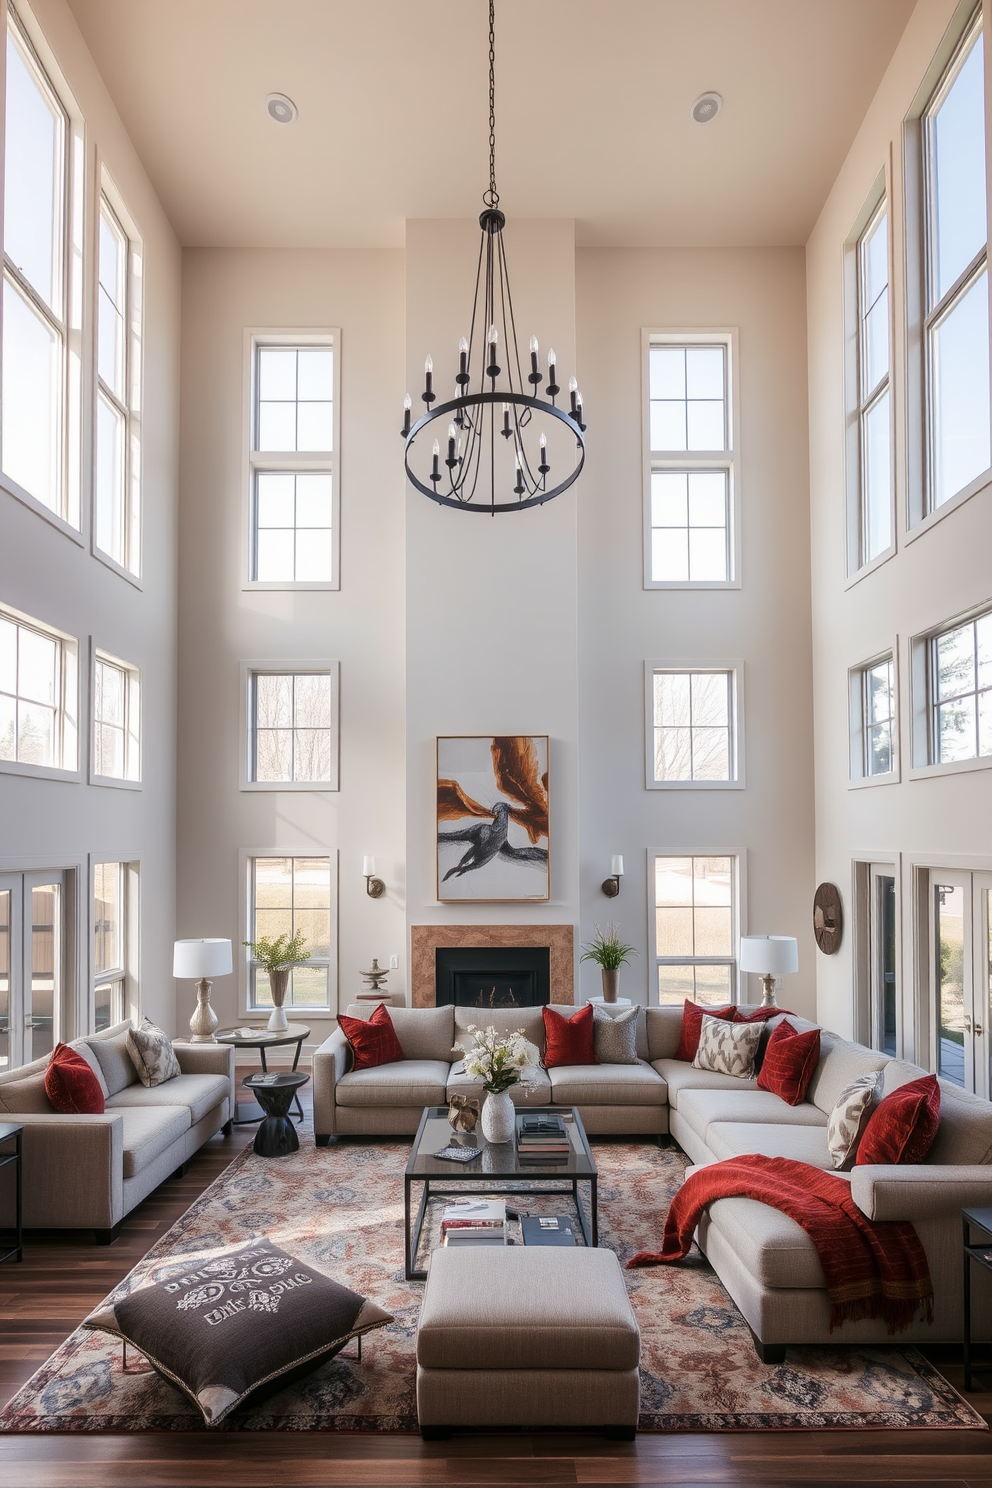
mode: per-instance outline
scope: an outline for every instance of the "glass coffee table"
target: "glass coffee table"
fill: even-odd
[[[448,1121],[448,1106],[425,1107],[404,1174],[405,1246],[405,1275],[408,1280],[426,1280],[427,1270],[414,1270],[429,1199],[444,1197],[463,1197],[483,1185],[492,1192],[530,1196],[571,1195],[587,1247],[598,1246],[597,1170],[581,1120],[575,1108],[519,1107],[519,1113],[549,1112],[563,1117],[572,1148],[565,1161],[543,1163],[533,1160],[518,1161],[515,1139],[503,1144],[489,1144],[478,1129],[473,1133],[454,1132]],[[482,1149],[479,1158],[463,1163],[436,1158],[433,1154],[449,1145]],[[581,1181],[590,1184],[589,1217],[578,1187]],[[413,1217],[413,1184],[421,1184],[419,1205]],[[554,1180],[556,1187],[545,1186]]]

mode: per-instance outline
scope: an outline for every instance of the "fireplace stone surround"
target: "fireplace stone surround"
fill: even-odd
[[[548,949],[550,966],[550,999],[552,1003],[571,1004],[574,1000],[574,926],[568,925],[536,924],[532,925],[432,925],[411,927],[411,1004],[416,1007],[432,1007],[436,1005],[436,952],[438,948],[504,948],[539,947]]]

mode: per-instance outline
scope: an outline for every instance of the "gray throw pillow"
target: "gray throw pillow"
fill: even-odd
[[[179,1075],[182,1072],[169,1037],[145,1016],[137,1029],[128,1029],[125,1036],[127,1051],[136,1069],[141,1082],[147,1087],[155,1087]]]
[[[117,1334],[138,1349],[161,1375],[177,1386],[200,1408],[206,1425],[216,1426],[253,1391],[271,1383],[275,1389],[288,1382],[286,1375],[308,1373],[338,1353],[350,1339],[394,1321],[392,1315],[264,1239],[199,1264],[194,1256],[153,1271],[149,1284],[90,1315],[82,1326]]]
[[[122,1032],[109,1038],[93,1039],[90,1046],[102,1071],[108,1095],[113,1096],[134,1083],[138,1077],[134,1062],[131,1057],[127,1045],[127,1033]]]
[[[597,1061],[602,1064],[635,1064],[639,1062],[636,1050],[636,1038],[640,1008],[636,1006],[611,1013],[594,1003],[594,1044]]]

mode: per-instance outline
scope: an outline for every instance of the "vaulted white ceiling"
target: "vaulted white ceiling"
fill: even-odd
[[[511,217],[575,217],[579,242],[586,245],[767,245],[805,242],[916,0],[497,0],[497,174],[503,205]],[[206,246],[374,246],[402,244],[404,218],[476,215],[487,176],[487,6],[483,0],[68,0],[75,16],[181,242]],[[300,109],[297,123],[281,127],[268,119],[263,101],[272,90],[287,93]],[[706,89],[723,94],[724,110],[706,127],[690,120],[690,105]]]

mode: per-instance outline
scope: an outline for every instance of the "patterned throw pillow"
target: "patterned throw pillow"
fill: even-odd
[[[759,1023],[732,1024],[720,1018],[704,1015],[693,1067],[747,1080],[753,1076],[755,1055],[763,1030],[763,1025]]]
[[[856,1165],[881,1164],[922,1163],[936,1136],[939,1125],[940,1090],[936,1075],[929,1075],[907,1083],[893,1091],[880,1102],[870,1117],[857,1152]]]
[[[860,1077],[842,1090],[828,1118],[827,1142],[834,1169],[843,1170],[852,1164],[865,1128],[870,1117],[876,1093],[878,1078],[877,1071]]]
[[[379,1003],[367,1020],[339,1014],[337,1020],[351,1047],[353,1055],[353,1068],[355,1072],[403,1060],[404,1055],[391,1018],[384,1004]]]
[[[149,1088],[157,1086],[181,1074],[181,1069],[169,1037],[145,1016],[137,1029],[128,1029],[125,1036],[126,1049],[137,1071],[142,1084]]]
[[[350,1339],[394,1321],[392,1316],[358,1294],[328,1278],[264,1239],[217,1258],[199,1261],[195,1256],[163,1266],[151,1274],[150,1283],[99,1309],[84,1321],[85,1328],[110,1332],[133,1344],[165,1378],[177,1386],[198,1406],[207,1425],[216,1426],[253,1391],[272,1382],[275,1389],[290,1371],[307,1373],[336,1355]]]
[[[636,1036],[640,1009],[636,1006],[612,1014],[598,1005],[594,1005],[594,1044],[597,1061],[604,1064],[635,1064],[639,1062],[636,1050]]]
[[[732,1006],[705,1009],[700,1005],[686,999],[684,1003],[680,1043],[675,1055],[675,1059],[690,1062],[694,1060],[697,1051],[703,1017],[708,1016],[734,1023],[737,1017],[737,1009]]]

